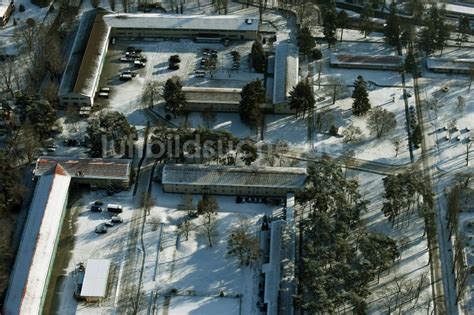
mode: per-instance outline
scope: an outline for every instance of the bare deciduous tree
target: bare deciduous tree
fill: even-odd
[[[213,238],[217,236],[217,218],[216,214],[210,213],[200,218],[199,222],[200,224],[200,228],[199,226],[200,231],[207,239],[209,247],[213,247]]]
[[[336,76],[331,76],[327,78],[327,90],[328,94],[332,95],[332,104],[335,104],[335,102],[346,94],[348,90],[346,83],[342,77]]]
[[[362,140],[362,132],[360,128],[351,124],[342,132],[343,138],[344,136],[343,141],[345,143],[356,143]]]

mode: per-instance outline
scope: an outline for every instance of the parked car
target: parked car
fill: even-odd
[[[179,64],[170,63],[168,67],[169,70],[178,70],[180,68]]]
[[[178,63],[181,61],[179,55],[173,55],[169,57],[169,62]]]
[[[111,221],[111,222],[116,223],[122,223],[123,221],[122,217],[121,217],[118,215],[114,216],[112,216]]]
[[[56,150],[56,148],[52,146],[48,146],[47,149],[48,152],[55,152]]]
[[[133,77],[132,74],[126,73],[121,73],[119,79],[122,81],[127,81],[132,80]]]
[[[106,223],[102,223],[98,225],[97,225],[95,229],[95,233],[100,234],[102,234],[107,233],[108,229],[106,225],[104,224]]]
[[[103,201],[99,200],[95,200],[93,204],[98,206],[102,206],[104,204]]]
[[[131,52],[135,51],[135,47],[134,46],[130,46],[128,47],[127,48],[127,52]]]
[[[122,206],[117,204],[108,204],[107,207],[107,211],[113,213],[122,213]]]
[[[114,225],[115,224],[111,221],[108,221],[104,222],[104,225],[107,227],[113,227]]]
[[[204,78],[205,76],[205,74],[206,72],[202,70],[196,70],[195,73],[195,77],[200,78]]]
[[[91,207],[91,211],[94,212],[102,212],[102,210],[103,210],[101,206],[96,205],[92,205]]]
[[[98,96],[102,98],[104,98],[108,99],[109,97],[109,93],[101,92],[99,92]]]
[[[134,63],[135,68],[144,68],[146,64],[144,64],[146,63],[138,60],[135,60]]]

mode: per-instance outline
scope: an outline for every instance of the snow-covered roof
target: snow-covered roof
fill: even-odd
[[[294,189],[299,189],[303,187],[307,176],[306,169],[289,167],[285,168],[275,167],[244,167],[191,164],[166,164],[163,169],[162,184],[168,184],[207,185],[257,187],[268,187]]]
[[[68,59],[68,63],[62,76],[61,83],[59,88],[58,95],[65,95],[74,91],[74,88],[83,58],[94,23],[98,10],[93,9],[85,12],[82,15],[81,21],[77,30],[72,49]]]
[[[275,52],[274,78],[273,99],[273,103],[276,104],[284,102],[292,88],[298,83],[298,50],[295,45],[285,42],[280,42],[277,46]]]
[[[109,11],[98,9],[89,37],[84,53],[74,87],[73,92],[82,94],[90,97],[94,97],[95,88],[97,87],[97,82],[100,77],[101,67],[105,58],[108,45],[110,30],[111,28],[104,22],[103,17]]]
[[[6,16],[5,15],[10,6],[10,3],[2,2],[0,2],[0,17]]]
[[[81,158],[59,157],[42,156],[38,158],[34,172],[35,176],[41,176],[53,166],[59,164],[73,177],[71,178],[110,179],[125,180],[129,178],[131,165],[131,160],[127,159],[112,159],[90,158]]]
[[[96,297],[100,298],[105,297],[106,293],[109,273],[110,265],[110,259],[88,259],[86,266],[84,279],[80,295],[83,297]]]
[[[449,70],[453,69],[464,70],[470,70],[470,69],[474,70],[474,58],[470,59],[464,58],[441,58],[434,57],[426,59],[427,69],[442,69]]]
[[[468,16],[474,16],[474,7],[467,6],[463,5],[453,4],[445,4],[445,7],[447,12],[451,12]]]
[[[330,63],[336,65],[346,65],[361,66],[368,65],[390,67],[399,67],[403,66],[404,59],[400,56],[382,55],[364,55],[342,54],[331,54],[330,59]]]
[[[40,314],[48,282],[48,277],[55,254],[59,234],[61,230],[61,222],[63,218],[71,177],[61,166],[57,165],[44,173],[37,183],[27,219],[11,277],[4,308],[4,314],[8,315],[19,314]]]
[[[140,13],[126,14],[120,13],[118,14],[109,14],[103,18],[109,26],[113,28],[140,28],[163,29],[169,29],[204,30],[202,31],[215,30],[244,31],[258,31],[259,19],[256,17],[248,17],[233,15],[176,15],[152,13]]]
[[[235,103],[239,103],[241,99],[240,92],[241,94],[242,89],[238,88],[223,88],[201,87],[183,87],[182,90],[185,93],[187,102],[212,102],[216,103],[217,102],[221,103],[226,102]]]

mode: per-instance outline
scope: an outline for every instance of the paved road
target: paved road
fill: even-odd
[[[441,193],[437,187],[433,187],[435,198],[435,207],[437,222],[437,229],[436,246],[432,246],[431,250],[432,258],[432,278],[435,301],[439,301],[436,306],[436,313],[454,315],[458,314],[458,308],[455,303],[456,297],[456,293],[453,276],[451,270],[453,264],[451,243],[448,237],[449,235],[445,218],[445,212],[440,203],[439,198]],[[436,167],[439,158],[437,153],[435,133],[432,132],[432,128],[427,115],[423,112],[421,87],[423,89],[421,79],[414,77],[414,88],[418,119],[424,136],[421,146],[422,153],[421,159],[425,176],[430,179],[433,183],[438,183],[442,175]]]
[[[141,204],[141,196],[147,192],[152,172],[152,167],[142,167],[137,183],[138,186],[135,201],[135,208],[131,220],[131,225],[129,230],[129,234],[127,238],[127,243],[124,248],[122,262],[123,266],[119,267],[124,270],[120,272],[120,277],[118,281],[120,282],[120,290],[118,294],[118,303],[116,313],[119,314],[125,314],[132,313],[135,305],[140,275],[142,257],[143,253],[140,243],[140,237],[145,215],[144,210]]]
[[[370,161],[354,158],[349,165],[346,165],[347,168],[381,175],[387,175],[400,173],[408,170],[414,167],[418,167],[419,163],[399,165],[391,165]],[[325,154],[331,157],[336,159],[342,156],[341,155],[322,153],[324,152],[313,152],[309,153],[302,149],[292,148],[288,152],[281,154],[281,156],[300,160],[305,161],[317,161]],[[259,150],[263,153],[269,152],[264,147]]]

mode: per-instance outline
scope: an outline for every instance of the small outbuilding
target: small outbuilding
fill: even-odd
[[[108,259],[88,259],[86,267],[84,279],[80,295],[83,298],[88,302],[97,302],[101,300],[106,297],[107,291],[108,279],[111,261]]]

